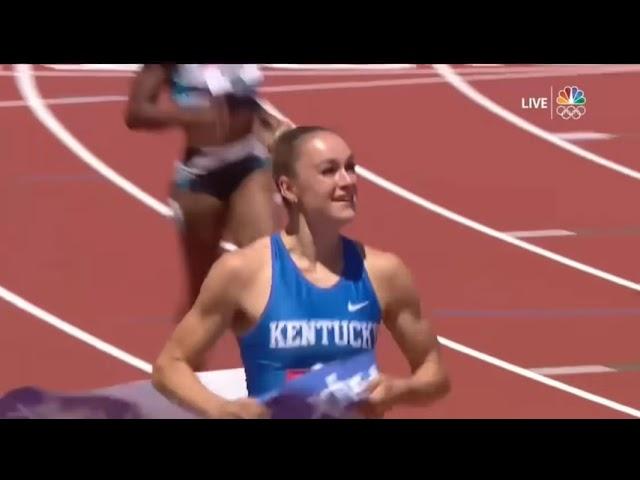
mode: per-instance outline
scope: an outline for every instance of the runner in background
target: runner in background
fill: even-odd
[[[177,163],[170,195],[176,218],[179,222],[189,282],[187,305],[193,304],[208,270],[221,253],[218,245],[226,232],[227,239],[239,246],[247,245],[256,239],[272,233],[276,228],[274,197],[275,190],[270,176],[269,149],[273,140],[287,125],[265,109],[256,94],[264,77],[257,65],[155,64],[143,65],[132,81],[125,116],[126,125],[131,129],[159,131],[171,128],[180,129],[184,134],[184,154]],[[160,100],[164,89],[170,93],[171,105],[165,105]],[[154,169],[154,159],[142,159]]]

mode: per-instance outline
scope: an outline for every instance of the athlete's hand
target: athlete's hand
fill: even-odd
[[[270,418],[271,414],[268,408],[255,399],[249,398],[243,398],[225,402],[222,407],[211,415],[212,418],[233,419],[266,419]]]
[[[369,393],[367,398],[358,406],[359,412],[366,418],[383,418],[386,413],[393,408],[398,401],[408,392],[409,388],[408,379],[393,378],[382,374],[377,377],[368,385],[367,390]]]

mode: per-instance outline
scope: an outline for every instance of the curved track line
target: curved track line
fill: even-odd
[[[90,103],[117,102],[124,101],[128,98],[125,96],[105,95],[103,96],[85,96],[63,97],[47,99],[42,99],[43,102],[48,105],[78,105]],[[5,108],[24,107],[28,105],[25,100],[0,100],[0,108]]]
[[[16,69],[18,89],[29,107],[39,121],[78,157],[102,175],[143,203],[165,217],[173,217],[173,210],[148,194],[103,163],[85,147],[64,127],[44,104],[33,78],[30,74],[32,70],[30,65],[16,65]],[[153,371],[151,364],[128,353],[51,314],[4,288],[0,285],[0,297],[58,329],[87,344],[149,374]],[[244,381],[244,369],[225,369],[212,372],[198,372],[203,375],[207,374],[207,386],[224,395],[226,390],[223,380],[225,375],[231,374],[238,380]],[[221,374],[219,382],[216,374]]]
[[[91,152],[80,142],[62,125],[45,104],[35,82],[32,72],[32,65],[20,64],[14,66],[16,82],[19,91],[38,120],[81,160],[106,178],[143,203],[165,217],[173,217],[173,212],[169,207],[148,194],[106,165]]]
[[[604,167],[640,181],[640,172],[616,163],[565,140],[539,127],[499,105],[495,102],[479,92],[460,76],[448,65],[435,64],[433,67],[445,80],[457,90],[471,100],[510,123],[538,137],[578,156]]]
[[[598,269],[550,251],[506,234],[456,213],[441,206],[427,200],[359,165],[356,168],[358,174],[372,183],[400,197],[425,209],[487,235],[539,255],[567,266],[603,279],[618,285],[640,292],[640,284],[634,282]],[[277,116],[286,121],[294,123],[269,102],[263,100],[262,104],[270,113]]]
[[[508,371],[541,383],[606,407],[640,419],[640,411],[606,398],[552,379],[461,344],[443,337],[438,337],[439,341],[444,345],[459,352]],[[523,244],[530,248],[542,251],[549,255],[565,258],[540,248],[510,237],[488,227],[472,221],[428,201],[394,184],[359,166],[358,173],[379,186],[427,209],[482,232],[516,245]],[[268,101],[263,99],[260,103],[272,113],[287,121],[292,122]],[[636,286],[636,290],[640,291],[640,286],[618,277],[610,276]],[[25,98],[31,107],[31,98]],[[21,81],[21,77],[17,75],[16,80]],[[569,259],[564,259],[570,262],[575,262]],[[48,110],[48,114],[53,115]]]
[[[640,419],[640,410],[625,405],[587,391],[553,379],[527,369],[492,356],[453,341],[439,336],[440,343],[454,350],[495,366],[565,392],[586,400],[621,412]]]
[[[640,284],[598,269],[524,241],[506,234],[456,213],[427,200],[385,179],[363,167],[359,166],[357,168],[359,174],[373,183],[425,209],[484,234],[544,257],[564,265],[632,290],[640,292]]]
[[[65,321],[30,302],[5,288],[0,285],[0,297],[20,309],[29,313],[55,328],[106,354],[115,358],[149,375],[151,374],[153,368],[151,364],[89,333]],[[223,369],[206,372],[195,372],[199,379],[207,388],[219,395],[229,398],[235,398],[242,394],[246,396],[245,377],[244,369],[239,368]]]
[[[439,84],[448,83],[446,79],[438,76],[424,76],[416,78],[384,79],[374,80],[357,80],[345,82],[331,82],[268,86],[263,87],[262,91],[266,93],[281,93],[347,89],[374,88],[383,87],[398,87],[416,85]],[[572,70],[561,69],[553,70],[549,69],[537,72],[532,72],[504,74],[476,73],[467,75],[467,80],[480,81],[503,80],[557,77],[585,75],[596,75],[622,73],[629,73],[629,69],[587,69],[583,68]],[[640,67],[634,67],[633,72],[640,72]]]
[[[12,292],[0,286],[0,297],[17,307],[44,321],[54,327],[83,342],[148,374],[152,373],[152,368],[151,364],[128,353],[100,339],[38,307]]]

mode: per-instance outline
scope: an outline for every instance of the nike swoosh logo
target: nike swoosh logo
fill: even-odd
[[[352,304],[349,300],[348,305],[348,311],[351,312],[355,312],[359,310],[365,306],[369,304],[369,301],[364,302],[356,304]]]

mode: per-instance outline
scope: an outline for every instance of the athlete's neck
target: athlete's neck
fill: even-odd
[[[321,227],[310,225],[301,215],[292,215],[284,233],[284,241],[290,251],[295,254],[303,257],[312,264],[320,263],[332,270],[341,270],[343,256],[341,237],[339,230],[326,224]]]

